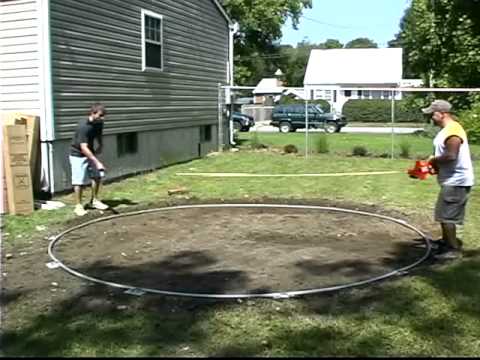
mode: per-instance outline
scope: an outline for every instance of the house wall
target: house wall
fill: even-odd
[[[41,107],[41,100],[40,85],[41,79],[40,66],[39,31],[40,27],[39,20],[38,0],[8,0],[10,1],[0,1],[0,112],[24,112],[35,115],[40,115]]]
[[[129,1],[111,0],[51,0],[50,4],[55,137],[53,153],[55,168],[55,192],[70,187],[67,156],[70,139],[79,121],[86,118],[88,110],[93,102],[102,102],[108,110],[104,131],[106,151],[103,158],[109,169],[109,176],[114,177],[159,167],[176,162],[195,158],[209,149],[216,149],[218,145],[218,83],[226,84],[228,76],[229,29],[227,21],[212,0],[191,1],[185,0],[133,0]],[[164,70],[142,70],[141,9],[153,11],[163,16]],[[138,133],[138,153],[121,158],[117,154],[117,135],[132,132]],[[210,124],[214,130],[209,144],[200,144],[200,128]],[[229,133],[225,128],[223,134]]]

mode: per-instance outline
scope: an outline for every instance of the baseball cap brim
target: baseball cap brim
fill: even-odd
[[[431,106],[430,106],[426,108],[423,108],[422,111],[424,114],[432,114],[434,112]]]

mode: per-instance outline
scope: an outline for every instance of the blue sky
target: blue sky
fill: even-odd
[[[381,47],[386,47],[388,41],[392,39],[399,30],[399,22],[411,0],[313,0],[313,7],[304,11],[297,31],[293,29],[289,20],[282,29],[283,37],[280,43],[294,45],[306,38],[311,43],[320,43],[330,38],[339,40],[344,44],[358,37],[367,37],[375,41]]]

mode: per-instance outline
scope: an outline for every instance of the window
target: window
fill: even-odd
[[[136,154],[138,151],[138,138],[137,133],[124,133],[126,134],[121,134],[117,135],[117,153],[118,157],[123,157],[130,154]]]
[[[212,125],[206,125],[200,127],[200,142],[202,143],[211,142],[212,138]]]
[[[347,97],[351,97],[352,95],[352,91],[350,90],[345,90],[344,92],[344,96]]]
[[[362,90],[357,90],[357,95],[358,99],[362,99]]]
[[[163,44],[163,16],[150,12],[151,11],[142,10],[142,70],[151,69],[163,70],[163,53],[164,49]]]

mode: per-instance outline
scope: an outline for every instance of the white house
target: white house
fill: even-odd
[[[278,101],[284,90],[282,81],[277,78],[263,78],[257,85],[253,91],[254,99],[254,104],[260,104],[264,105],[270,103],[272,106],[274,102]]]
[[[311,51],[304,80],[304,87],[310,99],[323,99],[329,101],[335,111],[341,112],[344,105],[349,99],[391,99],[392,91],[371,90],[375,88],[390,88],[401,87],[403,71],[402,62],[403,48],[392,48],[368,49],[316,49]],[[359,87],[370,89],[368,90],[347,90]],[[401,100],[401,92],[394,95],[397,100]]]

